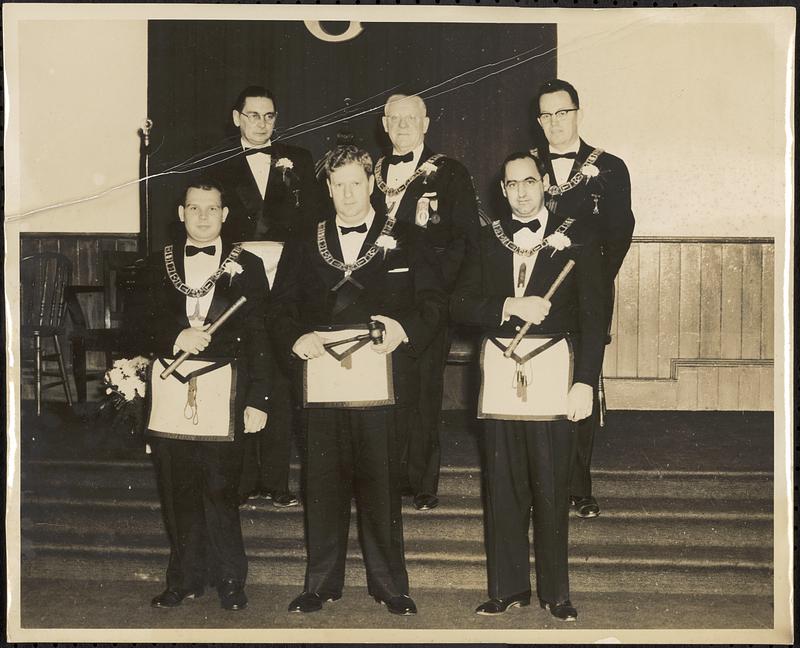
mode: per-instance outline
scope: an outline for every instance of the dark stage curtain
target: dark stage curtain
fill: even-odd
[[[232,104],[241,88],[255,83],[267,86],[276,94],[279,116],[274,138],[310,149],[316,161],[335,141],[337,132],[346,126],[375,157],[389,144],[380,124],[383,103],[391,92],[418,92],[426,99],[431,124],[426,140],[432,148],[461,160],[472,174],[485,210],[492,214],[497,196],[498,165],[509,152],[540,144],[542,134],[533,117],[532,99],[539,84],[556,73],[556,25],[476,24],[364,23],[361,35],[344,42],[326,42],[312,35],[303,22],[210,21],[149,21],[148,110],[153,123],[151,163],[151,202],[150,225],[152,249],[162,246],[176,217],[176,204],[188,170],[202,165],[202,153],[220,145],[223,140],[238,141],[238,133],[231,121]],[[347,23],[322,23],[330,33],[345,31]]]

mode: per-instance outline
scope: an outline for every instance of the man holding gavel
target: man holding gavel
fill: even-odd
[[[305,449],[304,465],[307,565],[304,589],[289,605],[289,612],[309,613],[320,610],[324,603],[341,598],[344,583],[351,501],[355,495],[369,593],[393,614],[410,615],[418,611],[410,596],[404,554],[396,415],[414,399],[417,359],[436,335],[445,315],[446,299],[436,257],[419,230],[410,223],[398,222],[370,206],[370,197],[375,183],[371,158],[367,152],[351,145],[337,147],[326,156],[324,168],[335,214],[289,239],[277,272],[269,314],[270,328],[278,350],[294,368],[296,386],[303,389]]]
[[[149,257],[126,321],[132,351],[154,356],[149,385],[151,406],[146,428],[156,470],[163,516],[171,547],[166,590],[152,600],[153,607],[170,608],[201,595],[208,583],[216,586],[223,609],[242,610],[248,605],[244,589],[247,567],[239,516],[238,488],[244,434],[256,432],[266,426],[270,360],[264,318],[266,276],[261,259],[224,240],[219,234],[228,213],[221,188],[209,181],[189,185],[177,213],[185,228],[185,239],[177,240]],[[188,359],[176,364],[171,358],[188,354]]]
[[[592,409],[592,389],[601,368],[605,329],[600,251],[591,221],[554,216],[543,204],[548,179],[539,160],[528,153],[514,153],[504,161],[501,189],[512,211],[482,231],[479,256],[468,257],[451,300],[450,311],[454,321],[479,327],[486,333],[482,350],[482,382],[479,417],[486,419],[483,440],[486,503],[486,548],[490,599],[475,609],[481,615],[500,615],[512,607],[528,606],[531,598],[529,532],[532,508],[537,592],[540,605],[561,621],[576,620],[577,612],[570,600],[567,555],[568,543],[569,477],[576,446],[576,422],[588,416]],[[527,323],[529,336],[519,335]]]

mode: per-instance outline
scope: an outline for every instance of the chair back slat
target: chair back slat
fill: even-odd
[[[21,299],[21,324],[26,327],[59,329],[63,327],[66,305],[64,290],[71,280],[72,268],[69,259],[64,255],[53,252],[44,252],[31,255],[22,259],[20,267]]]

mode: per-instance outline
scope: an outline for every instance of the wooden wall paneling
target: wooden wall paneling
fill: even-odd
[[[679,344],[680,311],[681,307],[680,282],[681,272],[681,254],[680,245],[675,243],[660,244],[659,263],[659,272],[658,301],[659,305],[658,322],[658,363],[657,374],[659,378],[669,378],[671,369],[671,359],[680,357]]]
[[[743,367],[718,367],[718,374],[719,383],[718,394],[718,408],[721,410],[735,410],[739,409],[739,401],[740,397],[739,386],[739,377]]]
[[[701,266],[701,245],[692,243],[681,244],[680,275],[679,349],[679,357],[684,358],[694,358],[699,356],[700,340]]]
[[[743,244],[725,244],[722,249],[721,317],[721,345],[720,358],[742,358],[742,307],[743,299],[742,295],[743,283]]]
[[[763,248],[762,261],[762,301],[761,342],[761,358],[768,359],[774,359],[774,296],[775,292],[774,269],[774,244],[765,244]]]
[[[721,291],[722,269],[722,244],[701,244],[701,297],[700,320],[700,358],[719,358],[721,351]]]
[[[616,277],[614,283],[615,297],[615,301],[610,328],[610,332],[611,340],[605,349],[603,368],[603,375],[606,377],[615,377],[617,374],[618,334],[619,308],[619,277]]]
[[[742,319],[741,330],[742,340],[741,357],[747,359],[761,358],[762,284],[762,245],[743,245],[742,281]]]
[[[759,367],[759,409],[763,410],[774,411],[774,372],[773,367]]]
[[[659,260],[659,244],[654,244],[639,245],[638,319],[637,332],[637,376],[644,378],[655,378],[658,374],[659,303],[659,273],[660,269]]]
[[[617,368],[617,376],[624,377],[633,377],[637,376],[638,328],[639,266],[639,254],[640,244],[633,243],[621,268],[619,275],[619,282],[618,303],[619,309]]]
[[[753,411],[761,409],[760,396],[760,379],[761,367],[751,366],[745,366],[740,368],[739,375],[739,402],[738,409],[745,411]]]
[[[698,409],[698,372],[696,367],[679,367],[677,371],[677,381],[678,385],[677,400],[677,410],[694,410]]]
[[[719,403],[719,368],[712,366],[701,366],[697,368],[697,391],[698,397],[697,409],[705,410],[709,409],[713,410],[718,409]]]
[[[138,247],[138,241],[134,238],[127,239],[116,239],[116,251],[137,251]]]

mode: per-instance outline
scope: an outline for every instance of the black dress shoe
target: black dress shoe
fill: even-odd
[[[600,508],[596,500],[593,496],[572,496],[570,499],[571,504],[576,510],[578,516],[582,518],[592,518],[597,517],[600,513]]]
[[[486,615],[491,616],[503,614],[513,607],[524,607],[530,605],[531,592],[528,591],[504,598],[493,598],[478,606],[475,611],[478,615]]]
[[[397,595],[386,600],[375,597],[376,602],[386,606],[388,611],[392,614],[406,616],[417,614],[417,608],[412,598],[407,595]]]
[[[289,491],[282,492],[272,491],[261,491],[261,496],[272,501],[273,506],[279,508],[284,508],[296,506],[299,504],[299,500],[294,494]]]
[[[224,609],[233,611],[242,610],[247,607],[248,600],[244,590],[243,584],[237,581],[228,579],[220,582],[217,587],[221,606]]]
[[[540,600],[540,606],[544,609],[549,610],[552,616],[563,621],[576,621],[578,612],[569,600],[558,604],[552,604]]]
[[[436,508],[439,503],[438,497],[434,495],[425,493],[419,493],[414,496],[414,505],[417,510],[428,510]]]
[[[332,595],[320,594],[313,592],[303,592],[291,602],[288,607],[289,612],[309,613],[321,610],[324,602],[332,602],[340,599],[342,595]]]
[[[251,492],[240,494],[239,498],[239,502],[240,506],[246,504],[252,498],[256,497],[259,493],[256,491],[251,491]]]
[[[195,590],[188,590],[177,588],[168,588],[163,592],[151,600],[151,607],[162,608],[173,608],[178,606],[186,599],[192,599],[199,598],[203,593],[203,589]]]

